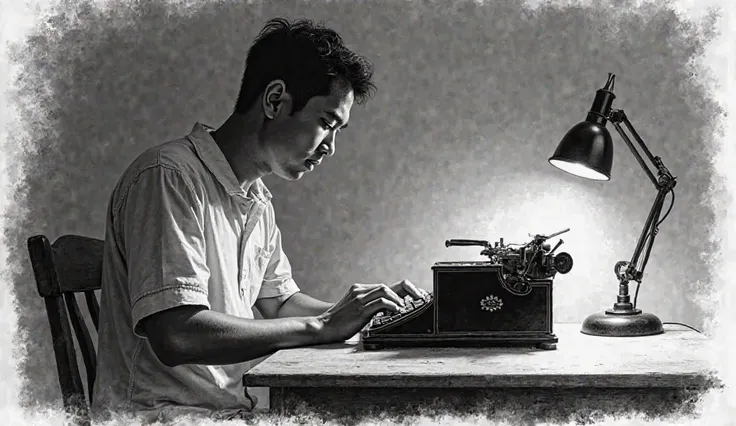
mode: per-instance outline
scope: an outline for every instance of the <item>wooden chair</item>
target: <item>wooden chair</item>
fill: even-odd
[[[76,416],[83,424],[90,425],[89,408],[92,402],[92,394],[96,373],[96,353],[90,334],[76,300],[76,293],[84,293],[93,324],[98,330],[99,314],[99,305],[93,291],[101,289],[102,256],[104,240],[75,235],[65,235],[58,238],[52,245],[44,235],[35,235],[26,240],[39,295],[44,298],[50,328],[64,408],[69,413]],[[89,400],[86,399],[77,361],[77,356],[69,323],[71,322],[83,359],[86,370]]]

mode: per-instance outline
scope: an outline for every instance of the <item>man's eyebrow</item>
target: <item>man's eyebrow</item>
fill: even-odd
[[[338,124],[342,125],[341,128],[344,129],[348,127],[348,124],[343,122],[342,118],[335,113],[336,112],[329,111],[325,111],[326,115],[335,120]]]

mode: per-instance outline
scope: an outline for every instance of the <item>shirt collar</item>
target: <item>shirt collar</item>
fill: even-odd
[[[249,194],[263,202],[271,201],[272,195],[260,178],[254,182],[247,194],[238,182],[230,165],[227,161],[224,155],[210,133],[215,129],[197,121],[187,138],[193,143],[196,152],[200,159],[223,187],[229,195],[249,198]]]

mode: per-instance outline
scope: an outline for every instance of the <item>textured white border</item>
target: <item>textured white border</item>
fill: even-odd
[[[736,410],[736,392],[732,389],[736,381],[736,363],[727,357],[736,353],[736,339],[729,338],[736,334],[736,284],[730,281],[736,274],[736,209],[732,200],[713,199],[712,203],[722,215],[718,217],[713,237],[723,237],[722,256],[715,269],[717,292],[702,302],[717,307],[717,315],[707,331],[713,338],[713,360],[720,370],[721,376],[729,387],[721,394],[712,394],[704,400],[701,409],[704,416],[695,423],[683,420],[683,424],[702,424],[711,426],[732,424]],[[17,122],[16,111],[7,102],[5,91],[17,70],[9,68],[5,44],[23,37],[36,23],[42,10],[55,4],[59,0],[0,0],[0,30],[3,53],[0,57],[0,86],[4,89],[0,99],[0,143],[4,152],[0,152],[0,208],[4,210],[10,205],[12,196],[8,188],[22,170],[7,170],[14,162],[5,149],[9,125]],[[14,344],[16,320],[13,310],[14,302],[7,279],[7,247],[0,245],[1,276],[0,299],[0,373],[2,384],[0,388],[0,417],[5,425],[48,424],[64,424],[64,417],[58,413],[24,413],[18,406],[19,378],[16,371],[17,355]],[[697,20],[712,6],[722,10],[719,25],[720,36],[708,47],[702,63],[711,70],[715,86],[711,92],[726,111],[736,116],[736,68],[733,61],[736,56],[736,3],[732,0],[681,0],[671,2],[687,17]],[[714,155],[714,166],[717,174],[724,178],[729,193],[734,195],[736,184],[736,120],[729,115],[720,134],[721,152]],[[605,422],[611,424],[631,425],[631,420],[621,420]],[[541,0],[528,0],[528,5],[537,6]],[[581,3],[573,1],[557,1],[553,3]],[[177,3],[197,3],[193,1],[177,1]],[[22,131],[22,127],[13,127],[15,131]],[[476,423],[470,419],[464,424]],[[663,424],[654,421],[646,424]]]

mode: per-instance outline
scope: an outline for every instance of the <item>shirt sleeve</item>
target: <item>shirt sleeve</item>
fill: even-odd
[[[210,308],[208,297],[208,283],[210,272],[206,262],[205,240],[203,224],[203,207],[190,180],[184,177],[182,173],[168,166],[157,165],[143,170],[129,187],[119,214],[126,260],[134,331],[139,337],[146,337],[138,326],[141,320],[155,313],[176,307],[188,305],[198,305]]]
[[[292,276],[292,270],[289,260],[282,247],[281,234],[279,229],[275,222],[272,208],[269,209],[271,230],[270,241],[270,245],[274,248],[269,261],[257,299],[280,297],[288,297],[300,291]]]

